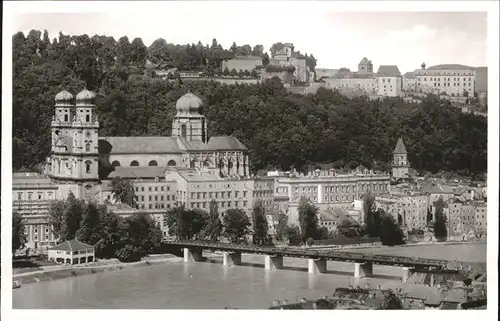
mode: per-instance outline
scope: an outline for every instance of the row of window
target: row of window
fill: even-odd
[[[210,202],[191,202],[190,204],[191,208],[200,208],[207,209],[207,206],[209,206]],[[220,201],[222,202],[217,202],[218,207],[222,209],[227,208],[227,209],[232,208],[233,202],[229,201]],[[246,208],[248,203],[247,201],[243,201],[240,203],[240,201],[234,201],[234,208],[239,208],[240,204],[244,207],[242,208]],[[266,204],[266,202],[263,203]]]
[[[206,199],[208,195],[208,199],[212,199],[215,195],[215,199],[222,198],[231,198],[232,192],[232,191],[224,191],[220,192],[191,192],[191,199]],[[237,198],[240,196],[239,191],[234,191],[234,197]],[[242,198],[246,198],[247,194],[247,190],[242,192]]]
[[[32,200],[34,192],[27,192],[27,200]],[[22,200],[22,196],[23,194],[22,192],[18,192],[17,195],[17,199],[18,201]],[[39,192],[37,194],[37,198],[35,199],[42,200],[43,196],[43,193]],[[53,193],[52,192],[48,192],[47,195],[47,199],[52,199],[53,195]]]
[[[165,191],[165,186],[160,186],[160,189],[159,188],[158,186],[155,186],[154,189],[155,192],[158,192],[159,190],[162,192]],[[139,188],[140,187],[135,187],[135,191],[138,192],[144,192],[146,187],[142,186]],[[153,187],[151,186],[149,186],[148,191],[151,192],[153,191]],[[170,186],[166,186],[166,190],[167,192],[170,191]]]
[[[154,160],[151,160],[148,164],[148,166],[153,167],[158,166],[158,162]],[[139,162],[135,160],[134,160],[130,162],[130,166],[135,167],[140,166]],[[120,161],[114,160],[111,165],[114,167],[120,167],[121,165]],[[176,162],[174,160],[170,160],[167,164],[167,166],[176,166]]]
[[[138,205],[138,208],[143,209],[147,209],[145,208],[152,209],[169,209],[172,207],[171,204],[167,203],[168,204],[163,203],[159,203],[151,204],[153,203],[145,204],[143,203]],[[146,206],[147,204],[147,208]]]
[[[443,83],[444,88],[445,87],[447,86],[449,87],[451,86],[450,83]],[[439,83],[434,83],[434,87],[439,87],[442,85]],[[460,84],[458,83],[453,83],[453,86],[460,86]],[[471,83],[469,83],[468,86],[471,87]],[[466,85],[464,82],[464,86]]]
[[[162,201],[166,200],[167,201],[171,201],[169,200],[175,201],[175,195],[166,195],[166,199],[164,196],[165,195],[154,195],[154,201]],[[144,202],[145,200],[145,196],[143,195],[139,196],[136,196],[136,200],[139,201]],[[153,201],[153,197],[152,195],[148,195],[148,199],[149,201]]]

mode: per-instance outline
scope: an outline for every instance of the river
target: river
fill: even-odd
[[[310,276],[307,272],[307,259],[284,258],[285,270],[269,271],[264,270],[264,257],[255,255],[242,255],[242,266],[223,267],[220,258],[214,258],[202,263],[172,263],[86,275],[77,277],[23,285],[20,289],[13,290],[13,308],[58,309],[112,309],[117,308],[140,309],[222,309],[226,307],[244,309],[267,309],[274,300],[287,300],[294,303],[300,298],[317,298],[327,295],[331,295],[336,287],[354,285],[363,287],[367,284],[373,286],[380,285],[384,288],[397,286],[406,287],[411,285],[399,283],[402,273],[401,268],[393,267],[374,266],[374,277],[357,280],[353,278],[353,263],[328,262],[328,273]],[[445,252],[463,256],[464,251],[476,255],[484,252],[484,261],[486,256],[486,244],[466,245],[468,252],[462,244],[458,246],[451,245],[420,248],[416,247],[400,248],[401,254],[412,256],[433,257]],[[471,257],[462,259],[472,261]]]

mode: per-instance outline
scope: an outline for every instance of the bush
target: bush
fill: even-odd
[[[132,246],[134,245],[127,244],[122,248],[117,251],[116,254],[117,257],[120,262],[133,262],[140,261],[142,254],[139,248]]]

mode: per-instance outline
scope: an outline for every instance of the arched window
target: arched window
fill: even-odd
[[[167,166],[176,166],[176,162],[174,160],[170,160],[167,164]]]
[[[184,139],[187,135],[187,127],[184,123],[182,126],[181,124],[181,137],[184,137]]]
[[[205,160],[203,163],[204,167],[210,167],[211,165],[211,164],[209,160]]]
[[[87,175],[89,173],[91,173],[91,168],[92,162],[88,160],[88,161],[85,162],[86,170]]]
[[[120,167],[121,166],[120,162],[115,160],[115,161],[112,162],[112,166],[115,167]]]
[[[149,166],[158,166],[158,163],[154,160],[153,160],[149,162]]]
[[[135,160],[131,162],[130,165],[131,166],[139,166],[139,165],[138,161],[135,161]]]
[[[90,152],[90,145],[88,142],[85,146],[85,150],[86,152]]]

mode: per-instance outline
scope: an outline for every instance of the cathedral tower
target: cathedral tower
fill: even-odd
[[[402,138],[399,138],[397,144],[393,153],[393,162],[392,166],[393,178],[397,179],[404,178],[408,177],[410,164],[407,158],[407,152],[404,144]]]
[[[95,94],[85,89],[76,96],[76,106],[72,104],[73,97],[68,91],[63,91],[56,95],[56,108],[52,123],[52,146],[49,166],[49,176],[60,185],[61,198],[65,198],[70,191],[78,198],[91,198],[93,186],[98,182],[98,134],[99,124],[94,113],[94,102]]]
[[[189,91],[179,99],[176,104],[176,108],[177,112],[173,120],[172,129],[172,136],[186,139],[188,142],[197,141],[204,143],[208,142],[207,133],[207,126],[205,117],[201,113],[202,102],[200,98]]]

